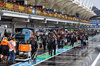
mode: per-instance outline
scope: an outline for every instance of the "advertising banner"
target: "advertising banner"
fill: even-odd
[[[4,9],[11,10],[13,10],[13,4],[8,3],[4,2]]]
[[[11,5],[14,11],[20,11],[19,6],[14,4],[8,4]],[[9,8],[11,7],[9,6],[8,6]]]
[[[16,11],[29,13],[32,13],[32,10],[33,9],[29,8],[22,6],[14,4],[8,3],[5,2],[4,5],[4,9]]]
[[[64,19],[64,16],[61,17]]]
[[[29,13],[29,11],[30,13],[29,8],[26,7],[25,6],[23,11],[27,13]]]
[[[54,14],[54,17],[57,17],[57,14]]]
[[[65,18],[66,19],[68,19],[67,15]]]
[[[19,6],[20,12],[24,12],[23,9],[24,11],[24,7],[23,6]]]
[[[45,17],[47,14],[47,12],[44,12]]]
[[[58,15],[59,19],[61,16],[59,13]]]
[[[42,11],[38,10],[36,11],[39,16],[41,13],[41,12]]]
[[[0,8],[4,7],[3,6],[3,4],[1,0],[0,2]]]
[[[52,17],[52,14],[50,12],[49,15],[50,16]]]

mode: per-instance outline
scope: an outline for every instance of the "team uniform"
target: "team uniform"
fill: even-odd
[[[46,47],[46,36],[44,34],[42,37],[43,45],[44,51],[45,53]]]
[[[0,54],[2,54],[2,48],[0,43]]]
[[[30,43],[32,47],[32,51],[31,52],[33,56],[34,54],[37,50],[38,46],[36,41],[35,40],[31,40]]]
[[[56,48],[55,39],[54,38],[50,38],[47,40],[48,46],[47,47],[49,52],[49,56],[50,54],[52,57],[52,53],[54,49],[54,56],[56,53]]]
[[[11,58],[12,56],[12,63],[14,63],[16,50],[13,48],[16,46],[16,42],[12,40],[11,40],[8,45],[9,47],[9,53],[8,62]]]
[[[71,45],[73,48],[75,40],[74,37],[71,37]]]
[[[9,42],[6,40],[5,40],[1,42],[2,50],[2,55],[7,56],[8,56],[9,51],[9,47],[8,46]]]

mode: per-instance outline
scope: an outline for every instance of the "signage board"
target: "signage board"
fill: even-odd
[[[87,26],[88,29],[100,29],[100,25],[93,25],[91,26]]]
[[[91,24],[100,24],[100,22],[91,22]]]

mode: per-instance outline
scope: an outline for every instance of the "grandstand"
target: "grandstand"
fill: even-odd
[[[92,16],[96,15],[92,10],[93,5],[92,2],[84,0],[85,1],[81,0],[21,0],[23,1],[13,0],[15,1],[11,0],[10,1],[8,0],[1,1],[3,0],[0,1],[0,6],[1,10],[3,13],[2,17],[1,18],[1,22],[3,18],[4,19],[8,19],[12,20],[8,22],[12,23],[13,22],[31,22],[31,23],[33,22],[46,23],[51,21],[52,22],[55,24],[64,23],[63,25],[67,24],[68,23],[77,23],[75,24],[79,23],[80,20],[81,22],[81,24],[85,24],[90,25],[91,22],[88,19]],[[20,18],[20,20],[18,21],[17,20]],[[80,15],[80,19],[79,17]]]
[[[54,0],[54,3],[52,0],[51,2],[48,0],[49,1],[45,0],[46,1],[42,0],[44,1],[40,0],[39,1],[37,0],[36,1],[36,2],[33,2],[33,4],[35,3],[35,5],[34,4],[33,7],[34,8],[36,9],[35,11],[36,13],[35,14],[46,16],[55,17],[66,19],[79,21],[78,20],[77,18],[72,18],[71,15],[76,15],[76,13],[80,14],[81,18],[86,19],[90,18],[92,16],[96,14],[91,10],[93,6],[92,4],[89,4],[88,3],[87,1],[86,5],[84,5],[85,3],[82,4],[82,1],[80,0],[81,1],[75,0],[74,1],[68,0],[64,1],[60,0]],[[28,13],[32,13],[32,8],[29,7],[31,7],[33,6],[32,5],[30,6],[31,5],[23,6],[19,1],[18,4],[12,1],[7,1],[9,2],[2,2],[0,3],[1,7],[0,8],[14,11],[24,12]],[[45,6],[45,9],[52,9],[56,10],[56,12],[61,12],[61,14],[55,14],[55,12],[51,12],[49,10],[49,13],[45,11],[44,10],[43,8],[39,9],[40,7],[41,4],[41,7]],[[28,4],[32,4],[32,3],[32,1],[30,0],[26,3]],[[83,20],[82,20],[84,22],[88,22]],[[35,8],[34,6],[36,6],[38,7]],[[88,5],[90,6],[88,8]],[[43,4],[44,3],[46,4]],[[63,5],[60,5],[61,4]],[[9,7],[10,6],[12,7]],[[63,15],[64,14],[66,15]]]

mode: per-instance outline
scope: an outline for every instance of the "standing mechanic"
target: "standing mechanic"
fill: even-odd
[[[7,63],[8,65],[8,62],[11,58],[12,56],[12,63],[14,64],[15,57],[16,49],[16,41],[15,43],[14,38],[12,38],[9,43],[8,45],[9,47],[9,55]]]
[[[56,55],[56,39],[57,41],[55,34],[53,38],[52,36],[52,41],[53,45],[54,55]]]
[[[47,47],[49,52],[49,56],[50,54],[52,57],[52,52],[54,49],[54,56],[56,53],[56,49],[55,38],[54,38],[49,35],[49,37],[47,41],[48,45]]]
[[[5,61],[7,61],[7,57],[9,52],[9,47],[8,46],[9,42],[7,41],[7,37],[4,37],[4,39],[1,43],[2,47],[2,53],[4,62]]]
[[[0,62],[1,62],[1,58],[2,58],[2,48],[0,43]],[[1,43],[1,42],[0,42]]]
[[[72,48],[74,45],[75,39],[73,35],[71,35],[71,44]]]
[[[46,49],[46,39],[47,39],[45,34],[43,34],[42,39],[43,43],[44,53]]]
[[[60,35],[57,35],[57,43],[59,49],[60,47]]]
[[[30,43],[32,47],[32,52],[31,50],[32,55],[32,59],[35,54],[37,50],[38,46],[36,41],[35,38],[32,37]]]
[[[69,33],[67,36],[67,45],[71,44],[70,43],[70,38],[71,40]]]
[[[49,52],[49,56],[50,54],[52,57],[52,52],[53,48],[52,45],[53,47],[51,40],[51,36],[49,34],[49,37],[47,41],[48,45],[47,47]]]

